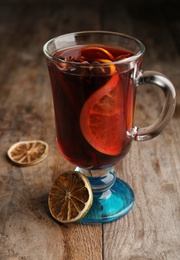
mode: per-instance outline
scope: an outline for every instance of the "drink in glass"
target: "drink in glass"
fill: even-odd
[[[113,166],[128,153],[133,140],[138,141],[148,140],[158,135],[169,121],[174,111],[175,103],[175,91],[171,82],[164,76],[156,72],[142,72],[140,68],[145,48],[143,44],[136,39],[129,36],[117,33],[97,31],[92,31],[88,32],[79,32],[60,36],[50,40],[44,46],[44,50],[47,60],[53,96],[56,128],[57,144],[60,151],[66,159],[76,165],[77,170],[88,176],[94,193],[94,201],[91,209],[82,221],[90,223],[99,223],[112,221],[124,215],[132,208],[134,201],[134,194],[131,188],[128,184],[117,178]],[[151,82],[161,88],[165,95],[165,103],[161,114],[154,124],[145,128],[139,128],[134,125],[134,111],[136,91],[137,86]]]

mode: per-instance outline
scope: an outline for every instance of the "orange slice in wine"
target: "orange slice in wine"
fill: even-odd
[[[109,69],[109,73],[107,74],[113,75],[115,73],[116,69],[116,67],[112,64],[110,60],[106,59],[97,59],[97,61],[103,64],[104,63],[108,63],[108,65],[103,67],[105,68],[103,69],[107,68],[106,69],[108,68]]]
[[[123,134],[125,131],[125,123],[123,113],[123,107],[122,88],[119,81],[119,74],[114,74],[107,83],[98,90],[92,94],[89,98],[85,103],[81,111],[80,118],[80,124],[81,130],[85,138],[90,145],[98,151],[105,154],[114,156],[119,154],[121,152],[123,139]]]
[[[81,54],[82,56],[86,57],[87,60],[95,60],[96,62],[98,56],[99,59],[107,59],[111,61],[115,60],[114,59],[114,56],[107,50],[102,47],[96,46],[87,46],[83,48],[82,47]]]
[[[84,217],[91,207],[93,200],[93,195],[91,187],[88,178],[79,172],[73,171],[67,171],[60,175],[55,181],[50,191],[48,201],[49,209],[52,216],[58,221],[62,223],[69,223],[77,221]]]

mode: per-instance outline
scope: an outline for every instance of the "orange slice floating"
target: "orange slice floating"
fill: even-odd
[[[99,59],[107,59],[111,61],[115,60],[114,59],[114,56],[108,51],[105,49],[101,47],[95,46],[87,46],[81,49],[81,55],[86,57],[87,59],[88,61],[88,59],[96,61],[98,56]]]
[[[119,82],[119,74],[114,74],[108,82],[98,90],[92,94],[89,98],[85,103],[81,111],[80,118],[80,124],[81,130],[84,136],[88,143],[98,151],[102,153],[114,156],[119,154],[122,148],[123,134],[125,130],[123,114],[122,89]]]
[[[115,73],[116,69],[116,68],[112,63],[111,65],[111,61],[107,59],[97,59],[98,62],[105,63],[110,63],[106,66],[110,69],[110,74],[113,75]]]

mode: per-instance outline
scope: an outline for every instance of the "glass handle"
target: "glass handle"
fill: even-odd
[[[159,135],[168,123],[172,117],[175,109],[176,99],[176,94],[175,89],[172,83],[163,75],[157,72],[153,71],[140,71],[140,72],[137,78],[135,79],[135,83],[137,87],[141,85],[148,84],[153,84],[159,87],[163,92],[165,97],[165,101],[161,112],[159,116],[153,124],[149,126],[142,128],[135,126],[129,134],[129,135],[132,140],[139,141],[144,141],[149,140]]]

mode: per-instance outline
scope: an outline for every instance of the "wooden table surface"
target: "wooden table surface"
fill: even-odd
[[[66,1],[66,5],[63,1],[17,1],[5,0],[0,2],[0,171],[0,260],[7,260],[91,260],[180,260],[180,109],[180,21],[178,1],[152,1],[148,4],[143,1],[110,1]],[[138,143],[134,143],[128,155],[116,165],[118,176],[129,183],[134,189],[136,200],[132,211],[124,217],[112,223],[95,225],[85,225],[81,224],[61,225],[54,221],[50,215],[47,203],[48,194],[53,182],[59,174],[66,170],[73,170],[74,166],[65,160],[58,151],[55,140],[55,133],[53,109],[49,78],[42,49],[43,44],[51,38],[60,34],[76,31],[97,29],[122,32],[139,38],[146,45],[146,52],[142,66],[142,70],[155,70],[163,73],[172,81],[175,86],[177,94],[177,105],[174,116],[161,135],[150,141]],[[6,154],[9,147],[16,141],[40,139],[48,143],[50,148],[48,156],[44,161],[36,165],[24,168],[12,165],[7,159]],[[162,95],[152,85],[138,89],[136,107],[135,122],[140,126],[152,123],[161,110]]]

